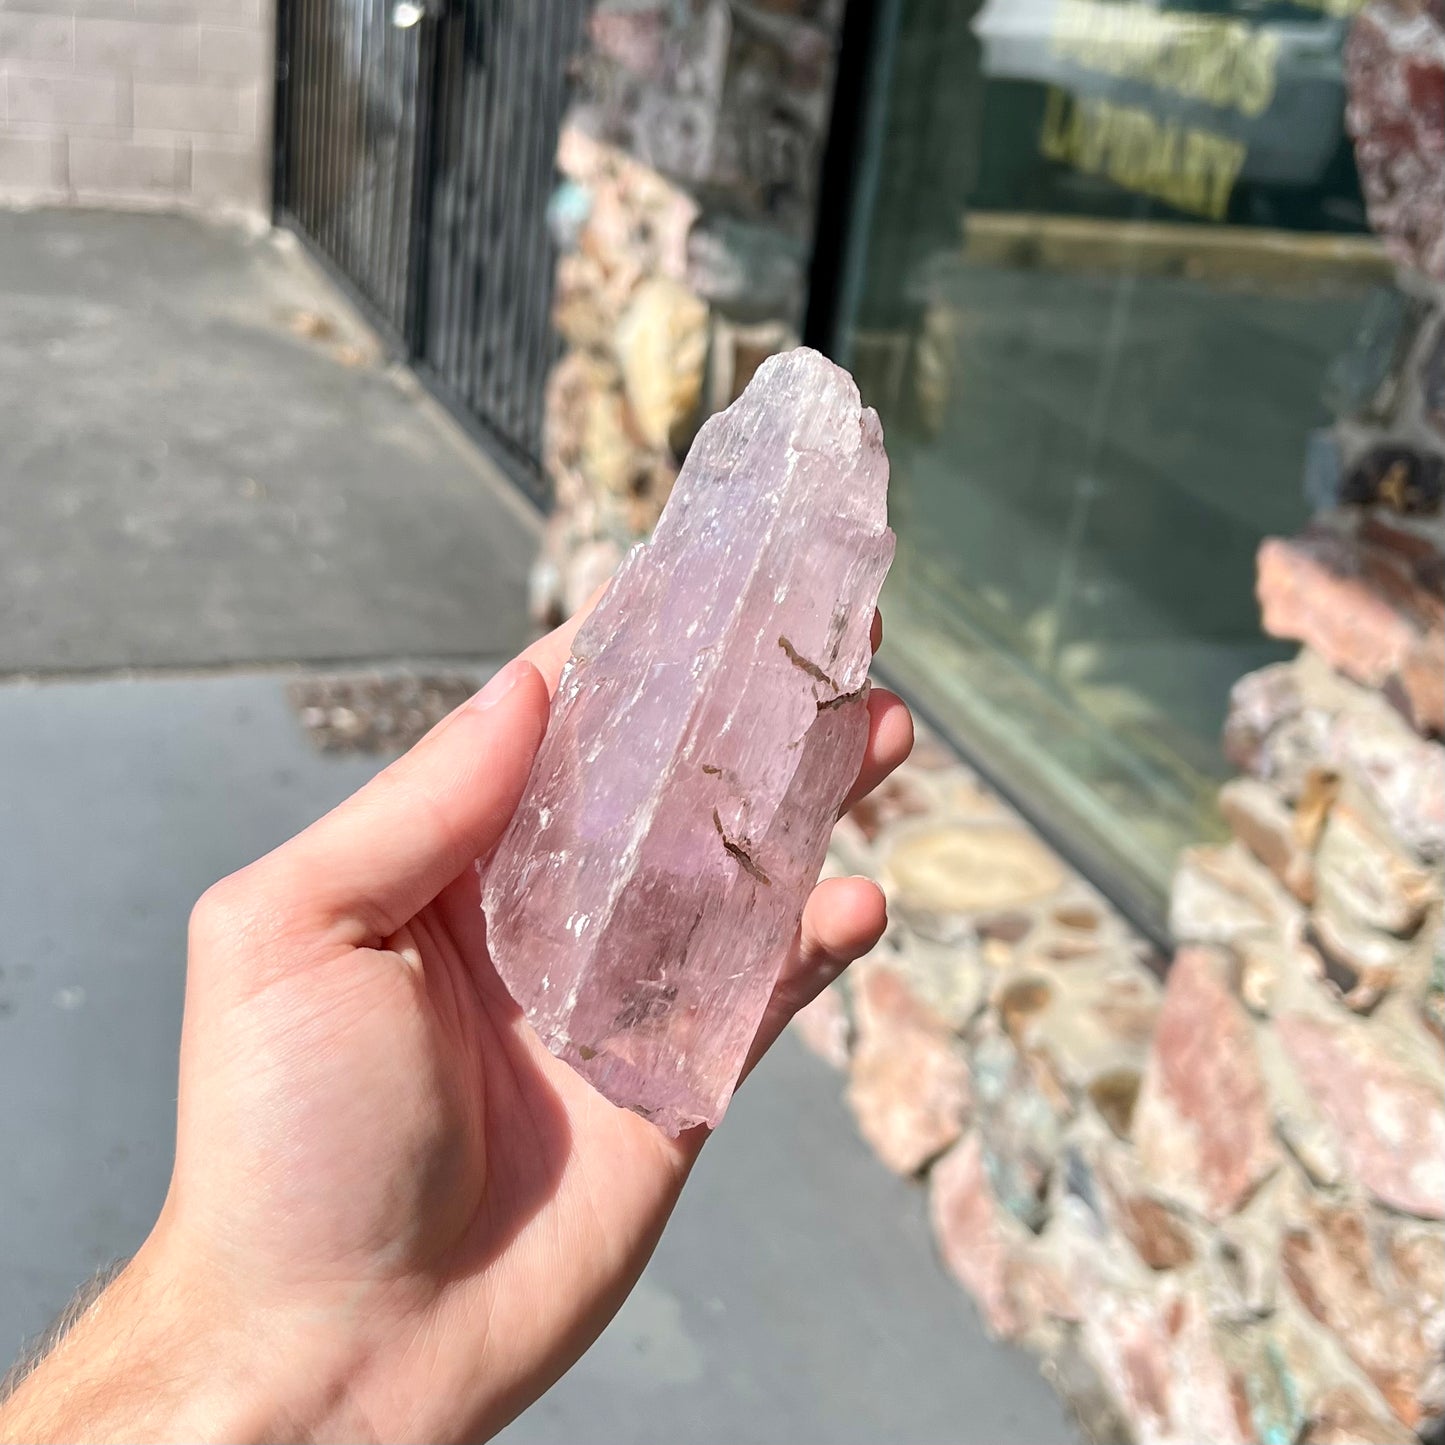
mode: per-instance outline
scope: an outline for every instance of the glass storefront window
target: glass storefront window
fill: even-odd
[[[1309,513],[1304,480],[1331,379],[1391,273],[1380,245],[1369,236],[1344,115],[1345,0],[986,0],[899,0],[885,7],[847,327],[839,349],[883,418],[894,466],[893,511],[900,547],[890,586],[887,665],[988,770],[1089,854],[1102,878],[1155,921],[1180,847],[1218,835],[1214,793],[1228,773],[1218,742],[1231,683],[1292,649],[1261,636],[1253,586],[1255,549],[1266,534],[1297,532]]]

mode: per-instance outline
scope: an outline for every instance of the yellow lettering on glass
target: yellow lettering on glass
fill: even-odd
[[[1047,92],[1039,142],[1040,154],[1083,173],[1102,176],[1125,189],[1161,199],[1180,210],[1222,221],[1246,154],[1246,145],[1231,137],[1156,116],[1145,110],[1096,99],[1080,99],[1051,86]]]
[[[1279,35],[1235,18],[1155,10],[1144,5],[1108,0],[1058,0],[1051,27],[1051,48],[1058,55],[1097,73],[1137,80],[1160,91],[1255,117],[1265,112],[1275,96],[1279,49]],[[1320,5],[1357,4],[1359,0],[1315,0]]]

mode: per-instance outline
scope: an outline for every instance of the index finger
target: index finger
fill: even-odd
[[[575,637],[582,624],[595,608],[611,583],[605,582],[598,586],[582,606],[568,620],[526,648],[519,656],[537,668],[547,686],[549,695],[555,693],[562,670],[570,655]]]

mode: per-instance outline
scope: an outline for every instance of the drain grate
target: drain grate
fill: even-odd
[[[403,752],[476,691],[481,681],[475,673],[447,672],[312,674],[288,684],[288,698],[311,744],[323,753],[393,754]]]

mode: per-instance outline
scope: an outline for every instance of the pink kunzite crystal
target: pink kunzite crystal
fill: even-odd
[[[895,543],[886,523],[887,464],[879,423],[847,373],[813,351],[800,349],[767,360],[739,400],[701,428],[650,544],[633,549],[579,636],[553,702],[549,728],[518,811],[488,866],[483,896],[490,950],[500,975],[543,1041],[612,1101],[648,1117],[669,1133],[722,1117],[821,865],[836,813],[857,774],[866,741],[870,622]]]

